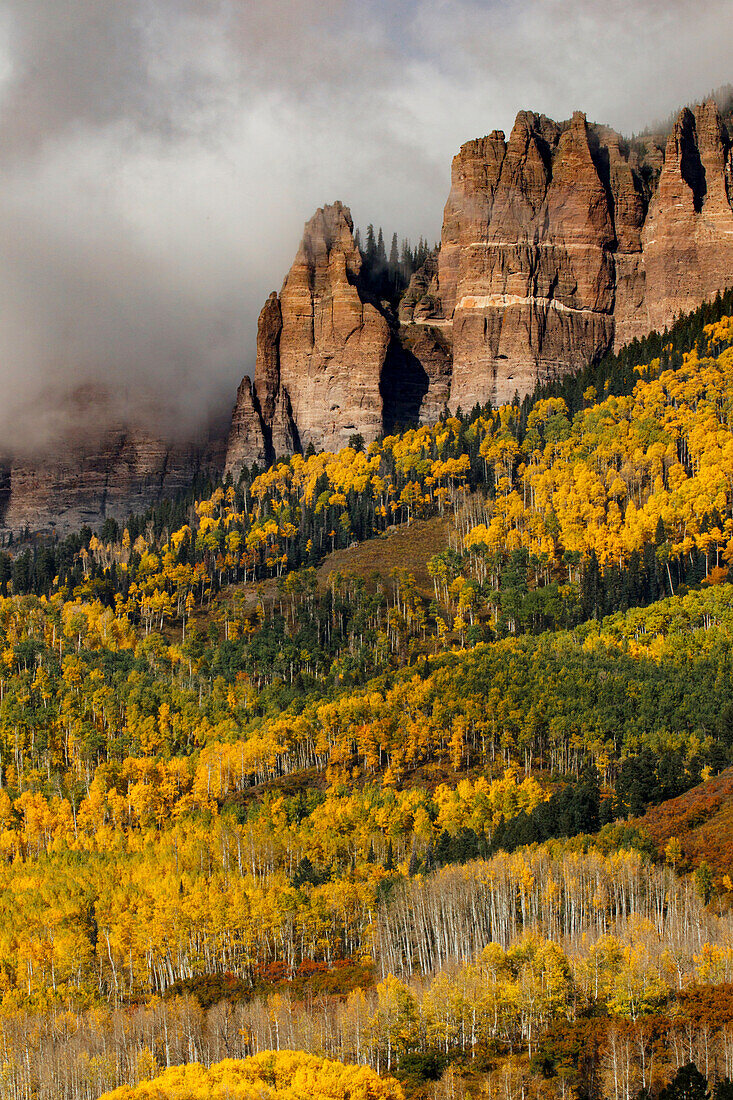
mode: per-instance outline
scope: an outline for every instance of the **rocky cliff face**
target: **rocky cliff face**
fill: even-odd
[[[369,298],[360,280],[361,258],[354,243],[350,213],[340,204],[320,209],[306,226],[299,252],[279,296],[271,295],[260,317],[254,390],[240,389],[227,465],[232,474],[265,451],[268,458],[309,446],[337,449],[356,431],[368,439],[407,423],[436,421],[445,408],[468,410],[478,402],[498,404],[583,365],[671,320],[733,283],[733,152],[728,131],[712,99],[693,111],[683,109],[666,143],[653,138],[630,144],[609,128],[589,123],[580,111],[562,123],[522,110],[508,139],[499,131],[465,144],[453,161],[450,194],[445,208],[440,250],[413,277],[396,313]]]
[[[151,505],[188,489],[199,472],[217,479],[223,466],[225,438],[215,432],[191,442],[169,443],[138,430],[111,428],[97,435],[59,440],[54,446],[31,458],[8,460],[0,464],[0,529],[19,534],[26,530],[54,532],[62,535],[85,524],[96,527],[109,517],[123,520],[131,513],[141,513]]]
[[[279,388],[288,396],[301,447],[307,448],[310,444],[333,451],[346,444],[351,434],[360,433],[372,439],[382,428],[381,373],[390,339],[390,327],[379,309],[360,293],[359,282],[362,260],[354,241],[350,212],[339,203],[320,209],[306,225],[300,249],[279,296],[283,323],[279,341]]]
[[[279,294],[270,294],[258,321],[257,354],[253,388],[243,382],[235,408],[225,471],[236,477],[244,465],[251,466],[264,453],[268,459],[312,446],[334,450],[346,445],[354,433],[373,440],[383,428],[382,374],[392,336],[390,326],[378,303],[370,301],[359,280],[363,260],[355,243],[350,212],[341,202],[319,209],[305,226],[300,248]]]
[[[539,378],[543,380],[579,366],[587,359],[587,347],[604,350],[613,339],[614,278],[611,251],[615,236],[606,191],[594,163],[585,117],[578,112],[565,130],[546,118],[521,111],[506,146],[500,133],[461,152],[454,168],[454,183],[447,213],[452,251],[458,251],[458,265],[449,257],[448,279],[449,295],[443,307],[447,316],[452,301],[454,361],[450,406],[468,409],[477,402],[510,400],[515,392],[527,393]],[[472,183],[480,176],[474,162],[477,156],[489,165],[477,196]],[[461,195],[467,192],[467,216],[462,216]],[[439,285],[444,281],[442,264]]]
[[[67,438],[33,459],[0,461],[0,527],[66,529],[139,510],[190,485],[197,472],[238,476],[241,470],[308,447],[336,450],[358,433],[368,442],[383,432],[420,422],[435,422],[444,411],[506,401],[651,331],[733,283],[733,154],[731,136],[713,101],[682,111],[667,139],[627,142],[607,127],[588,123],[582,112],[561,123],[528,111],[519,112],[508,140],[499,130],[464,145],[454,159],[440,247],[414,275],[399,304],[376,300],[364,275],[349,210],[339,202],[319,209],[306,225],[297,255],[280,291],[270,295],[259,317],[255,373],[240,385],[224,456],[223,436],[212,434],[194,443],[173,444],[131,427],[109,426],[94,438]],[[110,423],[111,418],[83,416],[78,422]]]
[[[350,211],[340,203],[319,209],[305,226],[301,245],[279,295],[270,294],[258,321],[257,354],[253,388],[245,381],[239,389],[224,472],[237,478],[243,466],[281,455],[312,446],[334,450],[346,445],[350,436],[358,433],[371,440],[382,430],[383,401],[379,386],[391,336],[390,326],[377,304],[369,301],[360,285],[361,255],[355,243]]]
[[[694,309],[702,300],[733,283],[733,158],[730,139],[714,102],[709,101],[694,110],[682,110],[667,142],[664,163],[642,232],[642,243],[646,281],[646,300],[649,328],[663,327],[674,314]]]
[[[352,435],[361,435],[368,442],[387,431],[428,419],[437,420],[448,403],[452,366],[449,327],[431,317],[437,305],[438,265],[434,254],[414,277],[401,305],[401,324],[387,303],[374,300],[362,278],[362,258],[355,242],[350,211],[339,202],[319,209],[306,225],[299,251],[279,294],[272,292],[262,310],[258,322],[257,355],[253,385],[246,378],[240,387],[234,410],[224,473],[237,479],[243,467],[309,448],[336,450],[346,445]]]
[[[602,355],[604,351],[669,323],[678,312],[692,309],[733,282],[733,211],[731,207],[731,141],[713,100],[694,110],[682,110],[664,151],[651,140],[643,150],[628,148],[614,131],[588,123],[579,112],[567,124],[520,111],[506,147],[501,133],[465,145],[454,161],[452,187],[445,213],[438,286],[444,318],[452,320],[454,355],[450,408],[471,408],[476,401],[500,403]]]
[[[231,473],[237,477],[245,466],[249,467],[255,464],[261,466],[267,463],[267,456],[261,408],[255,398],[250,379],[245,376],[238,389],[227,445],[224,472],[224,477]]]

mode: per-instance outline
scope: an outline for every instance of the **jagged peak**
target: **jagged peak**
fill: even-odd
[[[335,248],[347,253],[353,252],[356,248],[353,235],[353,220],[349,208],[339,201],[319,207],[305,225],[300,250],[310,263],[317,262],[320,257],[327,255]]]

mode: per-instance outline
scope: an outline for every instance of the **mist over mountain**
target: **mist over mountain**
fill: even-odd
[[[306,0],[243,6],[228,0],[137,0],[124,6],[109,0],[60,6],[48,0],[10,0],[0,18],[0,276],[2,288],[0,445],[3,451],[30,454],[76,427],[78,391],[100,393],[99,420],[185,437],[231,405],[236,384],[254,365],[257,312],[268,291],[281,284],[306,219],[315,208],[338,197],[348,201],[359,225],[374,222],[401,236],[438,238],[451,156],[462,142],[498,126],[508,131],[517,108],[535,106],[560,119],[578,108],[629,133],[729,78],[730,5],[642,2],[630,13],[619,3],[591,9],[575,0],[552,4],[407,3],[391,9],[385,4]]]
[[[733,1100],[733,96],[731,0],[403,0],[6,0],[0,21],[0,1100]]]

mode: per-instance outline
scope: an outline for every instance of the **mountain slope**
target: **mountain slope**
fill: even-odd
[[[673,799],[669,799],[650,809],[637,822],[651,837],[659,851],[663,852],[673,837],[679,841],[680,854],[670,854],[670,859],[696,868],[705,861],[720,874],[730,874],[733,863],[733,769],[729,768]]]

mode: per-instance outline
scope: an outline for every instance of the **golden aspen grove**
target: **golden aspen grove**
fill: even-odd
[[[334,453],[300,454],[128,519],[54,541],[27,540],[0,553],[0,1099],[7,1100],[258,1098],[641,1100],[733,1095],[733,835],[718,837],[715,849],[685,848],[683,829],[657,844],[642,815],[676,798],[684,828],[705,823],[707,793],[733,766],[733,296],[730,292],[673,325],[514,405],[478,408]],[[413,538],[408,562],[396,550],[406,532]]]
[[[206,1069],[197,1064],[172,1068],[150,1083],[143,1083],[133,1089],[124,1087],[106,1095],[104,1100],[153,1100],[170,1097],[210,1098],[216,1100],[233,1097],[237,1100],[306,1100],[321,1095],[339,1097],[345,1100],[403,1100],[404,1093],[395,1079],[382,1079],[367,1067],[349,1066],[296,1052],[283,1051],[278,1053],[271,1052],[241,1061],[227,1060]]]

